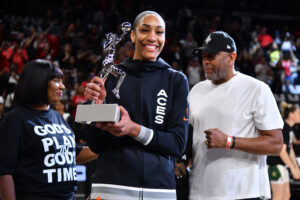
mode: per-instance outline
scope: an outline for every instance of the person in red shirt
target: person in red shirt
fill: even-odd
[[[10,64],[14,64],[17,65],[17,73],[20,74],[29,58],[28,59],[28,54],[26,50],[25,49],[21,47],[20,42],[19,40],[16,40],[14,44],[7,50],[7,54],[6,55],[8,60]]]
[[[267,29],[264,27],[261,32],[258,36],[257,38],[260,43],[260,44],[262,48],[266,48],[273,43],[273,39],[271,35],[267,33]]]
[[[9,62],[7,58],[7,53],[9,45],[7,41],[2,41],[0,49],[0,74],[5,71],[5,72],[9,73]]]
[[[6,91],[8,83],[10,67],[9,62],[6,55],[7,55],[7,52],[9,45],[7,41],[2,41],[0,48],[0,95],[3,94],[3,91]]]

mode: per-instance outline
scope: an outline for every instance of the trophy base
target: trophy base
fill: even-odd
[[[77,105],[77,107],[75,119],[76,122],[118,122],[120,119],[120,112],[118,104],[85,104],[83,105]]]

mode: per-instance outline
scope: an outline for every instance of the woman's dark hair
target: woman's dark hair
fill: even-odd
[[[157,12],[153,11],[144,11],[139,14],[137,16],[134,21],[133,26],[133,30],[134,32],[138,23],[145,15],[152,14],[158,16],[162,19],[163,19]]]
[[[54,78],[63,78],[63,73],[58,66],[51,62],[47,60],[37,59],[27,63],[24,68],[20,75],[15,91],[15,97],[14,99],[16,104],[27,105],[37,105],[48,104],[48,99],[47,95],[48,83]]]
[[[280,105],[281,107],[282,115],[283,119],[288,119],[290,113],[294,113],[296,111],[297,107],[291,104],[289,104],[284,101],[283,102],[282,101]]]

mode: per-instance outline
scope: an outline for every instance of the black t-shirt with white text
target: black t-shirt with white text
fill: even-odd
[[[45,111],[35,110],[27,107],[19,106],[5,115],[0,124],[0,175],[9,174],[13,175],[17,199],[45,199],[68,199],[72,198],[76,184],[75,148],[76,146],[74,134],[72,130],[60,115],[55,111],[51,109]]]

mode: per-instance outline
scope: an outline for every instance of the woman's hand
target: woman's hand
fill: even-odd
[[[96,124],[96,127],[100,128],[109,132],[115,136],[118,137],[126,135],[128,135],[134,138],[135,137],[139,134],[141,127],[140,125],[136,123],[131,120],[129,115],[125,108],[122,106],[120,106],[121,119],[119,122],[113,123],[110,122],[106,123],[100,122]]]
[[[300,178],[300,172],[299,168],[294,168],[294,167],[290,169],[294,180],[299,180]]]
[[[101,104],[104,102],[106,95],[106,90],[104,85],[105,81],[106,80],[103,80],[99,77],[98,76],[94,76],[90,83],[87,84],[84,93],[85,97],[90,100],[94,100],[96,104]]]

